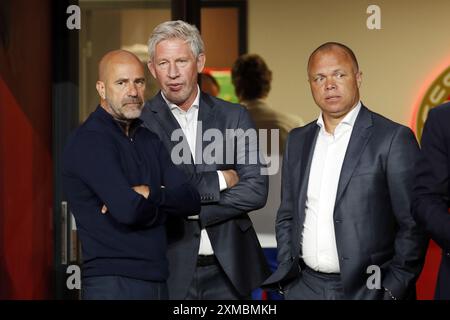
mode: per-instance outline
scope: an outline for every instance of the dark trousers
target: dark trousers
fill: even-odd
[[[87,277],[82,279],[81,290],[81,296],[82,300],[159,300],[168,299],[168,292],[166,282],[157,282],[142,280],[121,276],[96,276],[94,277]]]
[[[300,276],[285,288],[285,300],[340,300],[344,299],[344,295],[343,288],[339,274],[328,274],[317,272],[307,267],[302,270]]]
[[[214,256],[201,257],[200,255],[192,281],[187,293],[186,300],[232,300],[247,299],[250,297],[244,297],[240,296]]]

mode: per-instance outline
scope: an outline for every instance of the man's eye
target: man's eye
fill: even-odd
[[[313,79],[315,80],[313,81],[318,82],[320,82],[325,78],[321,77],[317,77]]]
[[[341,73],[337,73],[336,76],[338,79],[343,78],[345,75]]]
[[[123,85],[125,83],[122,81],[117,82],[118,85]]]

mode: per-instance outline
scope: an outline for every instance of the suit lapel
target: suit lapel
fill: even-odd
[[[298,215],[298,227],[299,233],[297,236],[299,239],[298,244],[300,244],[302,240],[301,239],[305,217],[305,211],[309,178],[310,170],[316,142],[318,134],[320,129],[318,125],[314,123],[309,129],[305,137],[304,144],[303,148],[298,151],[301,152],[300,170],[300,174],[295,178],[298,179],[297,186],[297,190],[299,190]],[[300,252],[301,248],[299,247],[297,251]],[[292,172],[296,172],[294,169]]]
[[[335,204],[336,206],[344,193],[347,186],[363,152],[372,133],[371,126],[372,128],[372,119],[370,111],[364,106],[362,106],[355,122],[355,123],[344,159],[339,180]]]
[[[202,171],[202,169],[205,165],[203,160],[203,151],[210,142],[203,139],[205,131],[209,129],[216,128],[215,122],[214,103],[210,97],[202,92],[200,92],[200,103],[198,113],[197,135],[196,140],[196,151],[197,166],[199,171]]]
[[[160,92],[152,101],[150,109],[155,113],[155,119],[163,129],[168,138],[171,142],[171,137],[173,131],[177,129],[181,129],[181,128],[164,99],[162,97]],[[177,142],[172,142],[175,146],[176,143]]]
[[[310,128],[310,129],[306,136],[303,149],[301,154],[300,169],[300,174],[298,177],[300,185],[299,188],[300,199],[306,199],[307,188],[308,186],[309,174],[311,166],[311,163],[314,151],[314,148],[320,128],[316,124]]]
[[[171,137],[173,132],[178,129],[182,132],[183,136],[183,140],[187,143],[187,139],[183,132],[178,122],[172,113],[169,107],[163,98],[160,91],[155,98],[150,101],[149,110],[154,114],[154,118],[159,125],[161,126],[162,130],[166,136],[167,141],[171,141],[170,142],[171,147],[169,151],[176,145],[180,142],[178,141],[172,141]],[[192,169],[194,164],[191,153],[189,148],[187,148],[191,159],[191,165],[186,164],[186,166]]]

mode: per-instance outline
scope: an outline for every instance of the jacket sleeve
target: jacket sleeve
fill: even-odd
[[[402,299],[407,290],[414,285],[422,269],[426,250],[427,240],[422,230],[415,221],[411,213],[412,193],[414,177],[414,169],[419,157],[419,149],[414,135],[410,129],[405,127],[401,126],[396,131],[391,142],[386,165],[386,175],[392,209],[394,215],[398,226],[394,246],[394,255],[382,280],[382,284],[386,289],[390,290],[395,297]]]
[[[424,128],[421,142],[422,152],[422,156],[417,169],[416,183],[414,189],[414,198],[413,213],[415,218],[418,222],[444,250],[450,250],[450,213],[448,212],[449,204],[449,170],[450,162],[448,146],[450,142],[450,137],[445,134],[445,125],[448,129],[448,118],[439,115],[438,110],[432,109],[429,113]]]
[[[277,214],[275,226],[277,245],[277,256],[278,266],[274,273],[264,281],[262,287],[271,290],[280,290],[284,295],[285,286],[292,282],[297,277],[300,270],[298,262],[299,256],[292,254],[293,240],[293,216],[296,211],[294,208],[293,190],[291,174],[291,168],[289,168],[289,146],[292,139],[292,132],[287,137],[284,154],[282,169],[281,202]]]
[[[81,178],[81,180],[99,197],[99,214],[101,214],[100,209],[104,203],[107,207],[110,215],[113,219],[122,224],[136,226],[136,225],[149,226],[163,222],[163,213],[159,209],[161,198],[161,192],[151,192],[151,195],[147,199],[133,190],[126,178],[120,165],[119,153],[112,141],[105,135],[93,131],[89,131],[78,134],[77,140],[71,147],[71,151],[66,155],[64,159],[67,172]]]
[[[289,152],[289,143],[291,136],[289,133],[286,143],[282,167],[281,196],[281,202],[277,213],[275,226],[277,243],[277,259],[280,264],[291,261],[291,242],[293,217],[292,216],[295,211],[294,208],[294,199],[292,199],[292,194],[293,192],[289,175],[290,170],[288,166]]]
[[[200,195],[200,199],[202,204],[210,204],[217,203],[220,199],[220,193],[219,180],[217,171],[210,171],[208,172],[201,172],[199,173],[195,172],[191,173],[187,173],[188,180],[190,184],[195,185]]]

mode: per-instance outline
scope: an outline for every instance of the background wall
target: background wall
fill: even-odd
[[[101,58],[106,52],[120,48],[126,49],[133,52],[139,56],[144,63],[148,60],[147,45],[148,37],[155,26],[162,22],[170,19],[170,2],[167,0],[167,7],[163,8],[133,8],[134,2],[123,8],[108,8],[88,6],[89,2],[85,1],[81,3],[82,13],[82,20],[79,40],[80,50],[79,58],[80,70],[80,101],[79,116],[80,122],[84,121],[87,117],[95,108],[99,102],[98,94],[95,88],[95,84],[98,76],[98,64]],[[145,66],[147,80],[146,97],[151,98],[157,91],[156,84],[151,75]],[[106,37],[105,34],[115,35]]]
[[[308,122],[316,118],[319,112],[312,99],[306,75],[306,64],[310,53],[321,44],[328,41],[337,41],[346,44],[353,49],[358,59],[363,75],[361,94],[363,102],[372,109],[395,121],[409,125],[414,104],[423,92],[424,82],[431,82],[430,73],[435,75],[450,65],[450,37],[448,33],[448,17],[450,10],[450,1],[446,0],[425,1],[421,0],[386,0],[368,1],[342,0],[338,1],[324,0],[281,0],[276,2],[269,0],[249,0],[249,52],[261,54],[266,60],[273,73],[273,87],[268,99],[270,105],[283,111],[295,113]],[[381,9],[381,30],[369,30],[366,26],[366,21],[369,15],[365,12],[370,4],[377,4]]]
[[[201,8],[201,34],[205,45],[206,55],[206,62],[205,67],[217,67],[222,68],[231,67],[239,55],[238,41],[238,10],[235,8]]]

